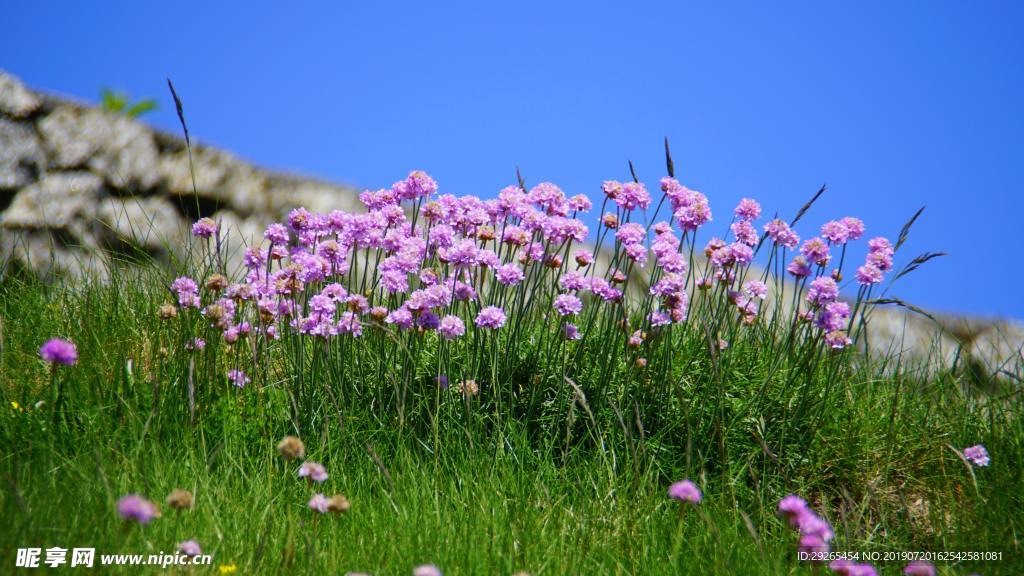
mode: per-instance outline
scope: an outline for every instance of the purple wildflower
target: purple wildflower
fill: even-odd
[[[179,305],[184,308],[191,307],[199,307],[200,301],[198,294],[198,286],[195,281],[187,277],[180,277],[171,283],[171,289],[178,297]]]
[[[757,201],[747,198],[743,198],[739,203],[733,212],[740,221],[751,222],[760,217],[761,213],[761,206]]]
[[[308,503],[309,508],[321,514],[328,513],[329,499],[322,494],[318,493],[312,496]]]
[[[841,221],[837,221],[833,220],[828,222],[821,227],[821,235],[826,239],[833,244],[840,245],[844,244],[849,240],[850,232],[846,225]]]
[[[236,369],[233,369],[228,371],[227,377],[236,387],[241,388],[251,382],[251,381],[244,371]]]
[[[804,242],[800,249],[801,254],[809,261],[821,266],[826,266],[831,258],[828,245],[819,237],[815,237]]]
[[[277,246],[283,246],[288,244],[289,240],[289,236],[288,229],[283,224],[277,223],[273,223],[266,227],[264,234],[264,238]]]
[[[683,502],[688,502],[694,504],[701,502],[702,498],[702,493],[695,483],[687,479],[671,484],[668,490],[668,496],[673,499]]]
[[[420,565],[415,567],[413,571],[413,576],[442,576],[441,570],[436,566],[432,564],[427,564],[425,565]]]
[[[475,320],[476,325],[483,328],[499,329],[506,323],[506,316],[501,308],[494,306],[487,306],[480,311]]]
[[[581,337],[578,328],[575,324],[567,323],[563,326],[563,331],[564,337],[568,340],[579,340]]]
[[[299,477],[303,477],[316,482],[321,483],[327,480],[328,476],[326,469],[322,464],[316,462],[308,461],[301,465],[297,473]]]
[[[791,249],[795,248],[800,243],[800,238],[785,222],[780,219],[775,219],[765,224],[764,229],[775,244]]]
[[[523,270],[517,265],[513,263],[509,263],[498,267],[495,271],[495,278],[502,284],[508,286],[513,286],[521,282],[525,277]]]
[[[579,298],[570,294],[559,294],[554,300],[553,307],[560,315],[565,316],[577,314],[583,309],[583,303]]]
[[[44,343],[39,350],[39,354],[44,360],[53,364],[72,365],[76,364],[78,356],[75,344],[66,340],[54,338]]]
[[[197,556],[203,553],[199,544],[195,539],[191,539],[182,542],[178,544],[178,551],[185,556]]]
[[[963,456],[974,465],[978,467],[985,467],[989,465],[990,459],[986,449],[983,445],[980,444],[963,449]]]
[[[460,337],[465,334],[465,326],[463,322],[458,316],[452,315],[446,315],[440,322],[437,332],[447,339],[452,339]]]
[[[117,505],[118,514],[125,520],[132,520],[141,524],[147,524],[152,520],[160,515],[156,505],[138,494],[129,494],[118,500]]]
[[[909,576],[935,576],[936,572],[935,566],[931,563],[925,560],[916,560],[909,563],[903,570],[903,574]]]
[[[856,279],[859,285],[867,286],[880,283],[884,277],[884,273],[876,266],[869,262],[857,268],[856,273]]]
[[[207,217],[203,217],[193,224],[191,231],[194,237],[209,238],[215,235],[217,231],[218,225],[213,219]]]
[[[835,281],[831,277],[824,276],[815,279],[810,284],[806,298],[807,301],[818,308],[834,301],[838,298],[838,287]]]
[[[862,220],[855,217],[848,216],[841,219],[841,223],[846,227],[848,234],[848,240],[857,240],[861,238],[865,232],[865,226]]]

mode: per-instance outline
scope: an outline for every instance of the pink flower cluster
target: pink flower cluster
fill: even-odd
[[[672,218],[641,225],[635,213],[649,208],[652,199],[643,183],[607,181],[601,185],[604,196],[602,232],[615,236],[614,258],[605,272],[594,265],[596,250],[572,248],[588,239],[588,228],[579,217],[594,206],[585,195],[567,196],[558,186],[544,181],[530,189],[507,186],[492,200],[438,193],[437,183],[425,172],[415,171],[391,187],[359,194],[367,212],[314,213],[298,207],[284,221],[267,226],[263,244],[246,249],[244,277],[233,283],[219,273],[199,280],[182,275],[169,285],[180,309],[193,309],[230,344],[254,334],[274,340],[290,334],[326,339],[339,337],[360,338],[366,330],[381,329],[435,334],[447,341],[502,331],[512,316],[523,312],[526,291],[533,300],[548,296],[543,313],[554,312],[559,333],[568,341],[585,337],[573,322],[581,314],[595,313],[603,306],[631,309],[623,287],[644,268],[649,287],[641,330],[628,330],[625,345],[643,346],[648,332],[686,321],[698,291],[724,296],[742,322],[754,325],[770,289],[763,279],[745,278],[763,240],[770,239],[773,257],[778,248],[800,251],[786,269],[796,278],[809,281],[803,314],[819,330],[826,345],[836,350],[849,345],[850,307],[839,299],[840,270],[826,271],[832,260],[831,249],[862,237],[865,225],[852,216],[825,223],[819,236],[803,242],[787,223],[776,218],[763,226],[764,238],[755,224],[763,212],[759,202],[744,197],[734,209],[728,241],[712,237],[703,250],[710,265],[698,272],[686,254],[693,252],[697,231],[713,219],[708,197],[666,177],[659,182]],[[858,272],[858,282],[869,275],[876,283],[892,266],[893,246],[882,237],[871,240],[867,263]],[[218,223],[205,217],[194,224],[193,235],[207,240],[219,234]],[[231,371],[229,378],[240,388],[250,380],[242,371]],[[198,338],[190,349],[202,349]]]
[[[790,527],[798,529],[800,536],[798,545],[801,552],[816,554],[822,554],[830,551],[830,542],[834,536],[832,529],[828,522],[816,514],[809,506],[805,500],[795,495],[788,495],[779,502],[778,509],[779,514],[785,518]]]
[[[668,492],[669,497],[678,501],[694,504],[700,503],[703,496],[700,490],[695,483],[685,478],[684,480],[676,482],[670,485]]]

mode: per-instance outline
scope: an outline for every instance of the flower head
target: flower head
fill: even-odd
[[[194,503],[194,498],[192,492],[182,489],[175,488],[167,497],[166,500],[168,507],[179,510],[191,508]]]
[[[440,335],[446,339],[452,339],[460,337],[465,334],[465,326],[462,320],[458,316],[452,315],[447,315],[441,320],[437,330]]]
[[[69,341],[55,338],[48,341],[42,345],[39,351],[39,355],[46,361],[55,364],[72,365],[76,364],[78,356],[75,344]]]
[[[749,222],[753,221],[760,217],[761,213],[761,206],[757,201],[747,198],[743,198],[734,210],[736,216],[739,220]]]
[[[487,306],[480,311],[475,320],[476,325],[483,328],[499,329],[506,323],[506,316],[501,308],[494,306]]]
[[[178,551],[185,556],[197,556],[202,554],[201,548],[198,542],[194,539],[189,539],[178,544]]]
[[[695,483],[690,480],[687,479],[671,484],[668,490],[668,496],[673,499],[683,502],[688,502],[694,504],[699,503],[702,499],[702,493]]]
[[[330,502],[323,494],[317,493],[308,501],[308,507],[313,510],[322,514],[328,513]]]
[[[420,565],[414,568],[413,572],[413,576],[442,576],[442,572],[438,567],[432,564],[427,564],[425,565]]]
[[[122,519],[134,521],[144,525],[160,515],[159,511],[154,503],[137,494],[130,494],[121,498],[117,503],[117,510]]]
[[[974,465],[978,467],[985,467],[989,465],[990,459],[986,449],[984,446],[980,444],[963,449],[963,456]]]
[[[252,381],[243,370],[233,369],[228,371],[227,377],[229,381],[233,383],[237,388],[242,388]]]
[[[288,435],[284,437],[276,446],[277,451],[284,459],[288,461],[305,457],[305,446],[301,439],[297,437]]]
[[[191,229],[193,236],[204,238],[209,238],[215,235],[218,227],[216,222],[212,219],[207,217],[204,217],[195,222]]]
[[[560,294],[554,299],[553,308],[562,316],[566,316],[578,314],[583,309],[583,303],[577,296],[570,294]]]
[[[909,563],[903,570],[903,574],[909,576],[935,576],[936,572],[935,566],[931,563],[925,560],[916,560]]]
[[[299,477],[304,477],[316,482],[321,483],[327,480],[328,476],[326,469],[322,464],[315,462],[307,461],[300,467],[297,473]]]

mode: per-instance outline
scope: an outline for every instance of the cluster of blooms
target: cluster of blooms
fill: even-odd
[[[974,446],[968,447],[963,450],[963,456],[976,467],[985,467],[989,465],[990,459],[986,449],[984,446],[979,444]]]
[[[772,239],[774,249],[796,249],[801,240],[785,221],[774,219],[763,226],[764,238],[755,225],[763,210],[755,200],[744,198],[734,210],[730,242],[713,237],[704,249],[710,265],[703,277],[693,277],[684,248],[694,240],[696,231],[713,219],[708,197],[666,177],[659,183],[673,218],[642,227],[633,216],[651,205],[651,196],[641,182],[604,181],[605,205],[616,207],[601,218],[602,226],[615,233],[616,255],[607,272],[596,270],[593,251],[571,248],[587,239],[588,227],[578,218],[593,207],[586,195],[568,196],[554,184],[543,182],[529,190],[510,185],[489,201],[472,196],[437,195],[437,183],[424,172],[415,171],[389,188],[360,194],[367,213],[332,212],[320,215],[299,207],[283,222],[266,227],[263,246],[251,246],[244,255],[245,278],[233,283],[219,273],[204,279],[178,278],[169,285],[180,309],[197,309],[229,344],[256,333],[276,340],[287,331],[318,338],[361,337],[367,327],[387,326],[401,331],[434,332],[447,341],[463,338],[468,330],[499,331],[507,324],[512,293],[526,288],[527,279],[539,275],[552,284],[530,283],[530,291],[539,285],[558,287],[549,307],[560,319],[559,333],[571,341],[583,336],[572,320],[590,306],[625,304],[623,285],[653,258],[649,279],[652,302],[644,327],[654,329],[686,321],[693,289],[706,289],[719,282],[744,323],[753,324],[769,291],[765,282],[743,278],[763,240]],[[820,328],[829,347],[842,348],[850,343],[846,331],[851,309],[838,298],[839,270],[827,273],[832,248],[863,237],[865,227],[859,219],[848,217],[822,225],[821,235],[803,243],[787,270],[798,279],[812,277],[804,316]],[[877,282],[892,265],[892,246],[885,238],[874,238],[863,272]],[[208,240],[219,235],[217,223],[205,217],[193,225],[194,236]],[[242,371],[231,371],[229,381],[242,388],[249,380]],[[647,334],[633,330],[627,344],[641,346]],[[196,338],[188,348],[200,350],[206,342]],[[161,310],[162,319],[178,315],[173,309]],[[401,203],[413,203],[409,211]]]
[[[351,504],[345,496],[340,494],[328,497],[319,492],[313,494],[307,504],[310,509],[321,514],[332,513],[340,514],[346,512],[351,508]],[[297,436],[286,436],[276,446],[278,452],[285,461],[291,461],[305,457],[305,445]],[[328,474],[326,469],[322,464],[311,461],[305,461],[296,472],[298,477],[307,479],[310,484],[314,483],[323,484],[328,478]]]
[[[52,364],[73,365],[77,363],[78,356],[77,349],[74,343],[66,340],[54,338],[44,343],[39,350],[39,354],[42,359]]]
[[[788,495],[779,502],[778,513],[786,519],[790,527],[798,529],[800,535],[798,547],[800,551],[813,554],[822,554],[830,551],[830,542],[834,536],[832,529],[828,522],[822,518],[811,509],[805,500],[795,495]]]
[[[144,525],[161,516],[158,506],[153,502],[138,494],[129,494],[120,498],[116,505],[118,515],[124,520]],[[182,489],[175,489],[168,496],[166,500],[168,507],[177,510],[182,510],[192,508],[194,501],[192,493]],[[187,556],[196,556],[203,554],[200,545],[196,539],[191,539],[178,543],[177,548],[178,552]]]
[[[857,282],[862,285],[868,286],[880,283],[884,277],[884,273],[891,270],[893,265],[894,248],[886,238],[878,237],[868,241],[869,249],[865,264],[859,267],[856,272]]]
[[[668,490],[668,494],[669,498],[682,502],[693,504],[699,504],[703,497],[702,493],[698,486],[692,481],[687,479],[672,483]]]

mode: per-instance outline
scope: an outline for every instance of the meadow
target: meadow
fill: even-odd
[[[670,157],[654,198],[639,180],[603,182],[599,206],[548,183],[511,185],[491,200],[445,195],[423,171],[361,197],[367,212],[316,214],[300,208],[267,229],[261,245],[233,248],[216,220],[199,219],[182,259],[162,264],[129,256],[108,266],[105,278],[47,281],[9,267],[0,281],[0,442],[0,565],[13,570],[19,548],[53,548],[94,547],[98,554],[210,554],[212,565],[168,567],[180,573],[565,574],[1022,574],[1024,424],[1019,381],[994,379],[967,362],[937,369],[866,351],[863,341],[875,307],[892,304],[886,288],[936,255],[908,256],[901,251],[914,219],[889,237],[865,233],[870,224],[848,216],[812,224],[813,198],[787,220],[766,217],[752,198],[713,220],[710,199],[674,180]],[[852,263],[847,246],[867,243],[867,259]],[[600,221],[592,234],[583,217],[596,207]],[[135,573],[143,567],[103,567],[105,571]],[[231,250],[240,251],[240,270],[229,266]]]

